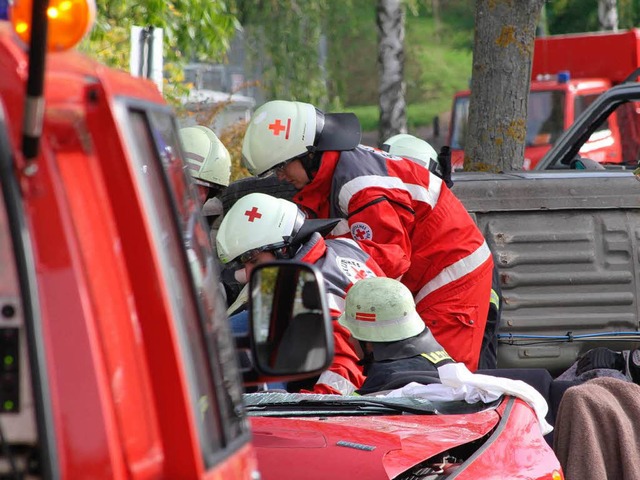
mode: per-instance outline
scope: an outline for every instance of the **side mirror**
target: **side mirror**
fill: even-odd
[[[267,263],[256,266],[252,272],[249,285],[250,299],[250,321],[251,355],[254,369],[263,377],[258,381],[279,380],[292,381],[320,374],[332,363],[334,350],[332,325],[327,305],[322,274],[312,265],[288,261]]]

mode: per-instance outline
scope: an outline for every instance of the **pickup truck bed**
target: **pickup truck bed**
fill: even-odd
[[[493,252],[500,274],[504,305],[499,332],[498,364],[502,368],[525,368],[544,367],[555,373],[560,373],[574,362],[578,354],[596,346],[605,346],[617,350],[627,349],[640,339],[638,331],[638,244],[640,236],[640,185],[631,172],[593,171],[574,171],[513,172],[506,174],[463,172],[455,175],[453,190],[476,220]],[[610,333],[608,338],[583,338],[583,335]],[[539,335],[548,338],[530,338]]]

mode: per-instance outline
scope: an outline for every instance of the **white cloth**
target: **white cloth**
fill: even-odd
[[[546,435],[552,431],[553,427],[546,422],[545,417],[548,411],[548,405],[540,393],[527,383],[521,381],[481,374],[472,374],[463,363],[450,363],[438,368],[441,384],[435,384],[423,385],[413,382],[401,388],[387,393],[384,397],[418,397],[436,401],[464,400],[468,403],[475,403],[479,401],[490,402],[495,400],[506,394],[522,399],[532,407],[537,417],[542,434]]]

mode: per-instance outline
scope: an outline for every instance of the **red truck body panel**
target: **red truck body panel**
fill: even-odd
[[[596,78],[605,79],[614,84],[624,81],[630,73],[640,65],[640,30],[635,28],[620,32],[595,32],[572,34],[553,35],[535,38],[534,54],[532,65],[532,81],[537,80],[538,75],[551,74],[556,74],[561,71],[569,71],[572,78],[581,79]]]
[[[142,105],[169,109],[153,83],[100,65],[75,52],[49,55],[45,85],[46,108],[36,174],[27,174],[20,150],[27,64],[26,53],[16,44],[8,24],[0,27],[0,95],[21,185],[27,226],[34,255],[47,368],[55,444],[54,453],[60,478],[116,479],[121,478],[174,478],[249,479],[256,473],[256,460],[247,435],[212,466],[205,468],[193,415],[166,285],[162,281],[152,234],[134,175],[131,153],[124,145],[122,128],[117,119],[117,99],[126,97]]]

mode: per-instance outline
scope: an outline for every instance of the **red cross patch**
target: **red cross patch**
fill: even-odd
[[[373,236],[372,228],[367,224],[362,222],[355,222],[351,227],[351,233],[353,237],[356,241],[371,240]]]

